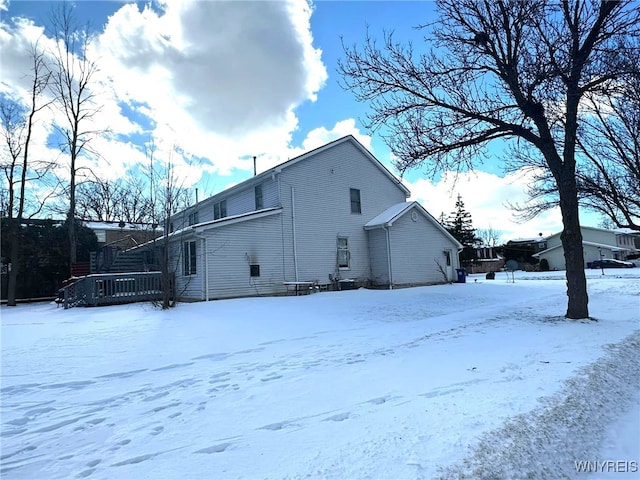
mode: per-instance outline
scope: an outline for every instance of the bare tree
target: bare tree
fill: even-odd
[[[153,241],[154,254],[159,258],[163,292],[162,308],[166,309],[174,306],[174,274],[178,267],[178,263],[171,265],[170,260],[171,239],[174,234],[174,226],[171,221],[171,217],[176,213],[186,208],[189,203],[189,192],[184,183],[177,173],[173,158],[175,146],[171,148],[168,160],[156,160],[156,146],[152,141],[146,148],[145,152],[149,163],[146,173],[149,183],[149,188],[152,210],[152,224],[154,228],[157,223],[164,223],[163,236]],[[179,262],[180,255],[175,255],[176,262]],[[183,225],[178,225],[176,229],[180,229]]]
[[[124,221],[130,223],[152,223],[153,219],[151,202],[148,196],[148,191],[140,178],[130,175],[112,181],[95,178],[77,185],[76,200],[76,206],[77,216],[84,220],[115,221]]]
[[[70,3],[64,2],[51,14],[51,25],[56,43],[56,50],[52,53],[53,59],[51,86],[52,93],[64,117],[64,122],[56,126],[62,138],[61,150],[69,155],[69,180],[67,192],[69,201],[67,219],[71,266],[76,260],[76,184],[80,157],[95,154],[90,150],[89,142],[101,132],[91,129],[94,118],[101,108],[96,104],[96,96],[91,88],[98,70],[98,64],[89,57],[90,36],[88,28],[80,28],[76,23]]]
[[[578,137],[579,151],[585,158],[578,171],[578,187],[584,205],[608,218],[618,227],[640,231],[640,76],[633,82],[625,84],[619,93],[591,99],[588,105],[593,113],[585,118],[585,124]]]
[[[601,214],[607,228],[628,228],[640,231],[640,78],[633,78],[610,91],[601,92],[589,98],[581,107],[584,114],[577,132],[576,171],[579,201],[582,206]],[[559,205],[558,193],[553,176],[548,170],[544,170],[544,159],[531,155],[524,156],[519,152],[512,152],[509,168],[513,170],[528,168],[531,180],[527,189],[529,199],[528,203],[511,205],[521,219],[528,220],[543,212]]]
[[[503,232],[499,230],[495,229],[491,225],[487,228],[483,229],[476,229],[475,234],[477,238],[483,245],[487,246],[494,247],[500,244],[502,240],[502,236]]]
[[[5,175],[8,194],[6,209],[9,229],[9,267],[7,287],[7,306],[16,306],[16,293],[17,275],[20,269],[19,261],[21,244],[20,239],[21,224],[26,215],[27,201],[27,182],[43,181],[53,166],[51,162],[39,160],[35,161],[30,158],[30,148],[36,115],[51,103],[42,99],[51,77],[46,67],[45,56],[36,43],[31,46],[30,55],[32,62],[29,104],[25,106],[4,95],[0,100],[0,120],[2,124],[2,134],[7,154],[7,162],[2,164],[2,169]],[[55,193],[54,188],[43,198],[33,197],[31,216],[36,215],[44,206],[49,196]]]
[[[568,302],[566,317],[574,319],[588,318],[588,299],[578,207],[578,189],[576,175],[576,147],[581,104],[591,95],[610,88],[624,76],[639,70],[636,56],[640,23],[640,13],[633,1],[579,0],[543,2],[536,0],[438,0],[439,20],[432,25],[425,41],[433,47],[429,54],[416,55],[411,44],[405,46],[394,41],[392,35],[386,35],[382,48],[369,36],[362,48],[345,47],[346,58],[339,66],[346,87],[354,91],[358,100],[371,102],[373,112],[369,117],[369,128],[384,128],[386,140],[398,160],[397,167],[402,171],[428,163],[433,174],[445,170],[460,171],[473,168],[481,159],[488,143],[498,139],[509,141],[521,152],[536,151],[553,178],[557,189],[564,228],[561,237],[565,255]]]

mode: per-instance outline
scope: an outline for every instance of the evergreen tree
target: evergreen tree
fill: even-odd
[[[464,248],[459,255],[460,260],[463,267],[470,267],[477,259],[477,254],[473,245],[477,242],[475,231],[472,225],[471,214],[466,210],[460,194],[458,194],[457,200],[455,206],[455,210],[444,221],[444,213],[441,217],[443,226],[447,229],[452,236],[462,244]]]
[[[473,228],[472,223],[471,214],[466,210],[460,194],[458,194],[457,200],[455,205],[455,209],[449,216],[444,226],[463,246],[473,246],[476,241],[475,229]]]

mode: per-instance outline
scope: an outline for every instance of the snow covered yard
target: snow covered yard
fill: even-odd
[[[640,459],[640,354],[640,268],[627,271],[588,271],[591,315],[598,321],[569,321],[561,318],[567,305],[562,271],[536,275],[516,271],[515,283],[507,283],[505,274],[498,274],[495,282],[471,275],[467,283],[387,291],[364,290],[320,293],[303,297],[254,298],[181,305],[165,313],[146,304],[63,311],[50,304],[1,309],[1,478],[14,479],[112,479],[397,478],[599,478],[603,475],[577,473],[574,461],[626,461],[630,471]],[[639,478],[637,471],[605,478]]]

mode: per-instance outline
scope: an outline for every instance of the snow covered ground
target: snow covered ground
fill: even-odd
[[[320,293],[302,297],[254,298],[181,305],[164,313],[147,304],[64,310],[48,304],[1,308],[1,475],[3,479],[179,479],[335,478],[339,479],[490,478],[638,478],[640,456],[640,268],[623,271],[588,271],[591,315],[597,320],[565,321],[566,298],[563,271],[537,275],[516,271],[514,284],[501,272],[493,282],[472,274],[467,283],[387,291],[364,290]],[[576,462],[583,463],[593,473],[577,473]]]

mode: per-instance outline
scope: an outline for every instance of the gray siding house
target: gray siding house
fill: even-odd
[[[601,258],[625,260],[630,256],[640,252],[635,246],[633,233],[622,230],[609,230],[591,227],[582,226],[581,231],[583,239],[584,263],[586,269],[587,264]],[[561,232],[559,232],[546,239],[547,249],[533,255],[541,260],[545,259],[549,262],[549,267],[553,270],[565,270],[566,266],[564,256],[564,252],[560,238]]]
[[[358,286],[388,287],[428,284],[454,280],[461,246],[419,203],[406,201],[410,193],[404,185],[352,136],[347,136],[297,157],[198,203],[171,217],[169,222],[171,233],[170,264],[176,275],[176,291],[182,300],[200,300],[285,293],[291,282],[314,282],[320,285],[335,285],[346,280]]]

